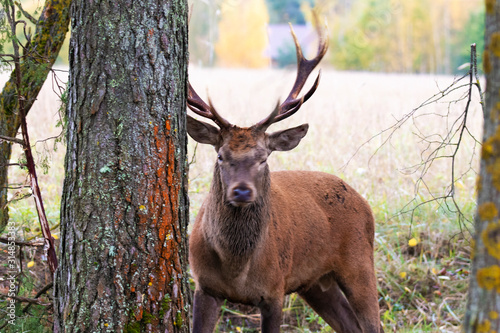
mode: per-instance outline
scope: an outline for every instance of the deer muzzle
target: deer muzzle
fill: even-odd
[[[248,184],[244,183],[239,183],[229,189],[228,196],[228,201],[234,206],[238,207],[242,207],[252,203],[255,199],[255,192],[256,192],[254,187]]]

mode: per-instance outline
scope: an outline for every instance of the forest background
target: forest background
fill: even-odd
[[[190,65],[203,66],[264,68],[272,64],[269,52],[269,26],[291,23],[295,26],[311,24],[311,8],[315,7],[321,15],[322,20],[328,23],[328,31],[331,45],[327,56],[321,64],[327,64],[338,70],[349,70],[383,72],[453,74],[459,72],[462,65],[470,61],[470,44],[477,43],[477,50],[484,49],[484,6],[481,0],[246,0],[190,0]],[[276,66],[283,67],[295,64],[295,49],[291,38],[278,52]],[[41,4],[38,0],[22,0],[23,8],[36,16]],[[68,53],[68,40],[60,52],[57,65],[67,65]],[[6,52],[12,46],[6,44]]]
[[[483,49],[484,19],[484,5],[478,0],[343,0],[324,1],[304,0],[231,0],[227,1],[193,1],[190,25],[190,63],[201,65],[264,67],[270,63],[265,53],[268,39],[266,25],[291,23],[295,25],[305,24],[311,20],[310,8],[315,6],[327,22],[331,44],[328,55],[322,65],[329,64],[337,70],[353,70],[408,73],[456,73],[461,65],[468,62],[470,57],[470,44],[476,42],[478,51]],[[295,64],[294,46],[291,41],[280,50],[279,65]]]

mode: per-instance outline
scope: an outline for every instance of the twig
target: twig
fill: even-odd
[[[12,40],[14,59],[14,63],[16,75],[16,86],[20,120],[21,120],[21,129],[24,145],[24,150],[26,158],[26,162],[30,179],[30,183],[35,201],[40,224],[43,235],[44,235],[49,267],[53,276],[58,264],[58,263],[50,230],[44,207],[40,189],[38,183],[37,175],[34,160],[31,149],[26,120],[26,114],[25,105],[26,99],[22,94],[22,82],[19,49],[19,45],[16,38]],[[16,34],[16,25],[20,22],[15,20],[15,7],[12,3],[10,6],[7,6],[7,18],[11,28],[11,32],[14,37]]]
[[[44,287],[36,294],[34,298],[37,299],[42,295],[53,287],[53,282],[51,282]],[[28,303],[24,309],[23,308],[23,313],[26,313],[29,309],[31,307],[32,303]]]
[[[401,127],[410,121],[417,130],[413,133],[425,146],[421,153],[420,162],[400,170],[406,174],[419,173],[414,189],[415,197],[402,208],[395,216],[406,214],[410,214],[410,222],[412,223],[416,211],[422,206],[434,202],[447,211],[457,214],[460,228],[464,226],[465,221],[471,222],[462,211],[459,204],[456,200],[456,183],[470,171],[475,171],[472,165],[472,159],[476,156],[474,152],[469,162],[469,168],[460,175],[457,175],[456,165],[459,151],[466,135],[472,139],[475,147],[481,144],[470,131],[467,125],[469,110],[472,100],[472,87],[476,86],[479,92],[482,107],[484,108],[483,96],[477,71],[477,64],[475,44],[471,46],[471,66],[468,73],[454,80],[452,84],[444,89],[439,88],[439,92],[424,101],[410,112],[399,119],[391,126],[374,135],[361,145],[342,167],[344,169],[363,147],[378,137],[387,135],[376,149],[370,158],[369,163],[382,147],[391,141],[394,135]],[[433,167],[434,162],[440,159],[450,159],[451,163],[450,182],[442,195],[434,195],[424,178]],[[446,134],[427,134],[422,131],[415,120],[429,115],[439,116],[447,120],[446,127]],[[427,113],[419,112],[423,107],[443,101],[446,97],[467,87],[466,92],[459,98],[448,102],[448,110],[446,114]],[[459,101],[465,101],[466,104],[462,113],[450,122],[452,106]],[[425,189],[430,199],[417,200],[417,196]],[[461,84],[462,79],[469,79],[467,84]]]
[[[198,144],[199,143],[196,143],[194,149],[193,154],[191,159],[188,163],[188,165],[190,168],[192,164],[196,163],[196,155]]]
[[[5,141],[19,144],[23,146],[24,146],[24,142],[23,140],[12,137],[11,137],[0,135],[0,139],[1,141]]]
[[[478,73],[476,46],[476,43],[472,43],[474,44],[471,44],[471,56],[474,75],[476,82],[473,84],[477,87],[480,97],[480,102],[484,113],[485,102],[484,101],[484,94],[482,91]]]
[[[15,186],[13,185],[9,185],[7,186],[2,187],[0,188],[5,188],[11,190],[17,190],[26,188],[30,188],[30,186],[26,185],[19,185]]]
[[[7,238],[3,237],[0,237],[0,243],[6,244],[10,244],[14,243],[15,245],[22,246],[34,246],[32,247],[44,246],[45,244],[45,240],[43,239],[37,239],[30,241],[15,241],[17,240],[12,241]]]
[[[15,194],[15,197],[14,197],[7,202],[6,204],[10,204],[10,203],[19,201],[24,200],[24,199],[32,196],[32,194],[30,193],[25,193],[23,194],[18,196],[19,191],[18,193]]]
[[[33,304],[45,306],[50,306],[53,304],[51,303],[45,303],[42,301],[38,299],[29,298],[25,297],[17,296],[10,296],[3,294],[0,293],[0,298],[9,299],[7,298],[13,299],[20,302]]]
[[[15,4],[18,8],[21,13],[32,23],[35,25],[37,24],[37,19],[35,18],[23,9],[21,3],[17,1],[16,0]]]

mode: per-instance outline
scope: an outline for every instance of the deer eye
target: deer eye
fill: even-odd
[[[260,161],[260,165],[262,165],[266,163],[267,161],[267,159],[263,159],[265,160]]]
[[[218,156],[218,161],[221,162],[223,161],[223,159],[221,155],[222,154],[218,154],[217,158]]]

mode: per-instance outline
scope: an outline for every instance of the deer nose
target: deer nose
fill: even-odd
[[[250,201],[252,194],[252,190],[246,186],[245,185],[241,185],[233,189],[233,200],[235,201],[242,202],[246,202]]]

